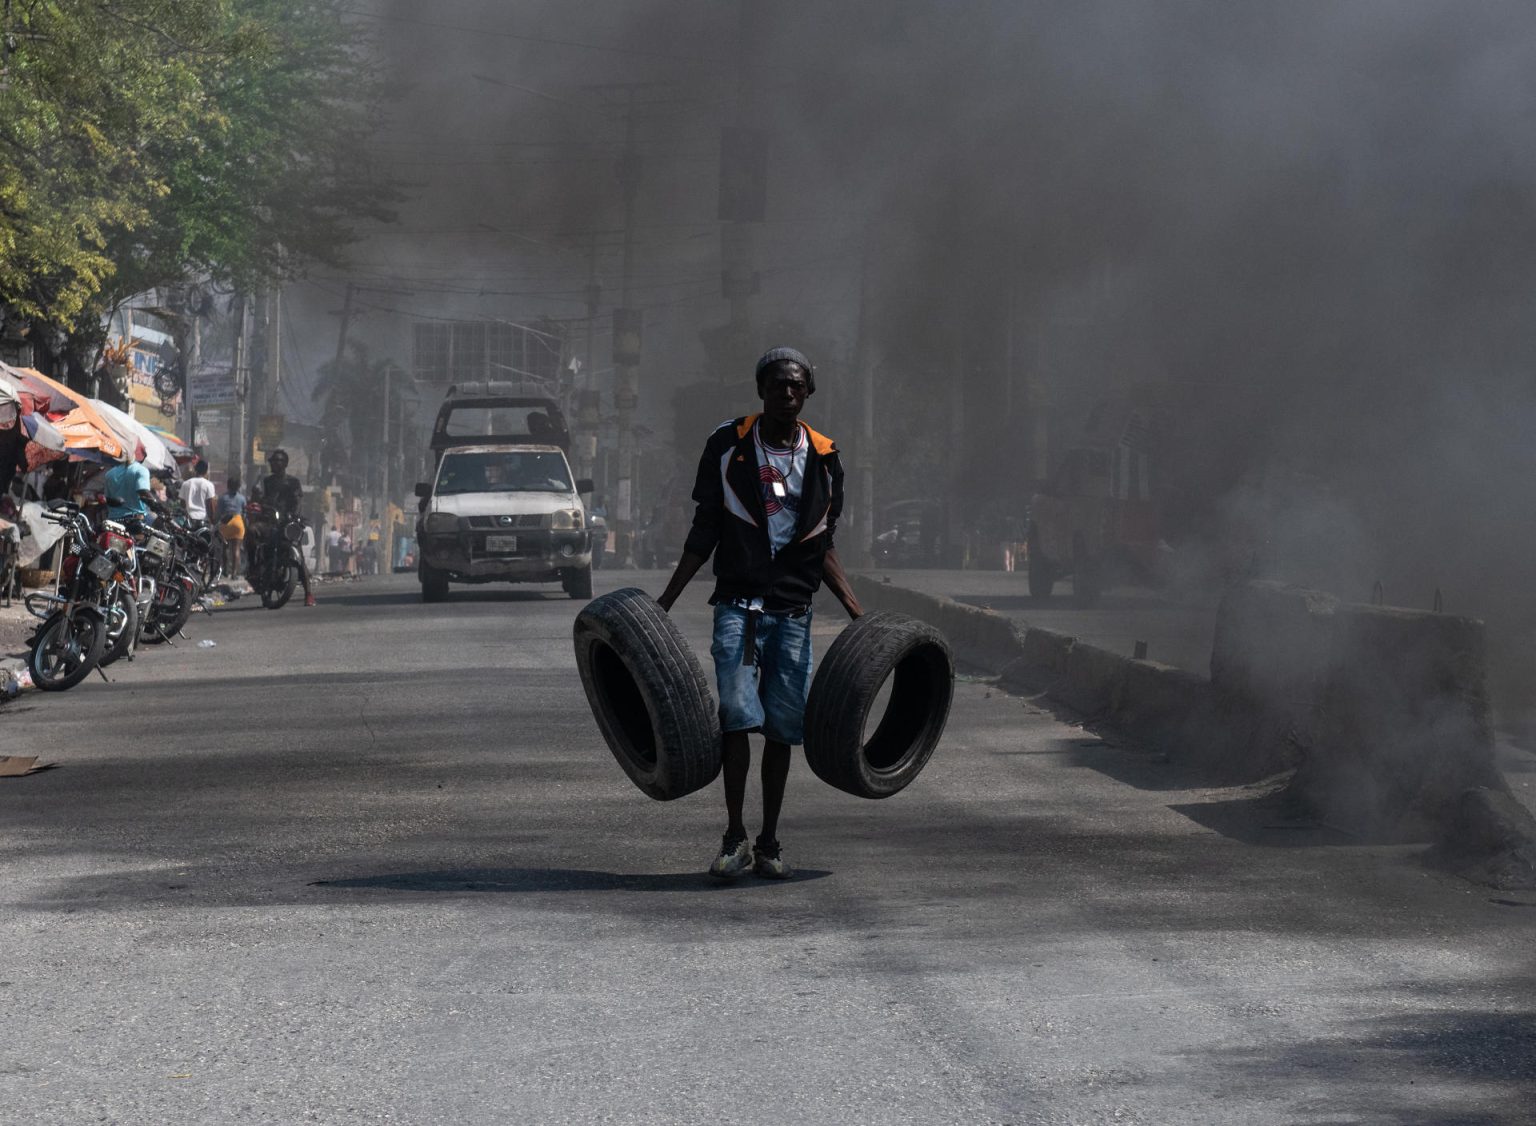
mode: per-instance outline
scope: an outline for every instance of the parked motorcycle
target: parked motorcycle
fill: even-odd
[[[79,506],[64,500],[53,500],[44,509],[43,518],[63,526],[66,534],[58,545],[60,580],[57,593],[41,591],[28,595],[25,603],[29,612],[42,619],[30,639],[29,666],[34,684],[43,691],[63,691],[78,684],[102,663],[110,639],[116,648],[131,622],[129,607],[134,601],[127,581],[133,544],[121,526],[108,524],[97,532]]]
[[[280,521],[279,514],[252,502],[246,509],[250,530],[247,539],[249,558],[247,579],[266,609],[276,610],[286,604],[292,596],[299,577],[301,564],[300,547],[304,537],[305,521],[299,516]]]
[[[142,581],[146,581],[149,598],[141,619],[139,640],[148,644],[168,642],[183,628],[192,611],[195,583],[179,553],[175,535],[167,528],[152,526],[140,519],[134,519],[126,525],[135,538],[137,562]]]

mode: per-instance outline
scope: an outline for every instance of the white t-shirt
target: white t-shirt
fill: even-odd
[[[181,482],[180,497],[186,509],[188,517],[194,520],[206,520],[210,518],[209,503],[216,497],[216,489],[211,481],[203,477],[194,477]]]
[[[775,555],[793,540],[798,520],[807,452],[807,441],[805,428],[797,425],[794,445],[786,450],[770,446],[763,441],[759,423],[753,430],[758,457],[758,471],[768,528],[771,552]]]

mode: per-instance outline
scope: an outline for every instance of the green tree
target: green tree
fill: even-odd
[[[378,88],[362,40],[332,0],[0,0],[0,300],[26,317],[91,339],[114,303],[138,291],[204,277],[241,286],[295,275],[309,262],[338,263],[358,218],[386,218],[394,191],[366,157],[365,140],[373,127]]]

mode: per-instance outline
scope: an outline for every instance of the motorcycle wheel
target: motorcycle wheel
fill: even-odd
[[[141,630],[140,640],[148,645],[166,642],[178,631],[190,613],[190,604],[187,590],[179,581],[172,579],[157,588],[155,600]]]
[[[173,634],[181,632],[185,627],[190,617],[197,599],[200,595],[195,580],[184,577],[177,582],[182,594],[181,606],[170,628],[167,632]]]
[[[274,586],[263,589],[261,595],[262,605],[269,610],[277,610],[284,606],[293,595],[297,581],[297,569],[290,565],[286,567],[282,577]]]
[[[136,598],[131,590],[120,586],[117,591],[115,615],[122,615],[122,624],[116,630],[108,629],[106,642],[101,660],[103,667],[121,658],[132,659],[139,632],[139,616]]]
[[[102,620],[90,614],[78,613],[71,623],[62,611],[48,618],[35,635],[28,661],[34,685],[42,691],[62,691],[73,687],[87,677],[100,661],[104,648],[106,631]]]

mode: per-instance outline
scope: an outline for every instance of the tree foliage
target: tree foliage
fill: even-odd
[[[377,87],[358,34],[333,0],[0,0],[0,301],[38,322],[89,333],[115,301],[136,292],[199,277],[243,285],[294,275],[309,261],[337,262],[357,218],[386,218],[393,191],[370,165],[364,145],[372,126]]]
[[[416,412],[417,400],[410,375],[392,359],[372,357],[366,345],[352,340],[339,365],[331,360],[320,365],[313,397],[325,403],[321,426],[327,436],[327,448],[322,460],[322,472],[347,475],[367,489],[379,489],[386,457],[391,461],[395,485],[401,484],[406,434],[414,434],[418,424]]]

